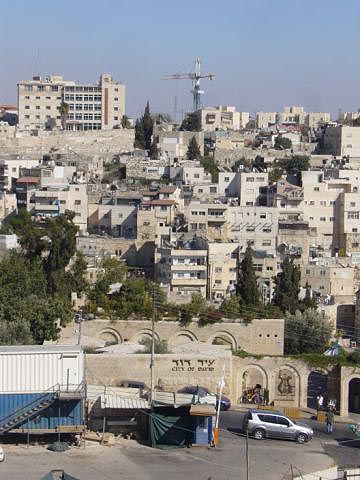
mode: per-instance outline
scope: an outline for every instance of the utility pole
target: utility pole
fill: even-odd
[[[246,480],[249,480],[249,452],[248,435],[248,428],[246,428]]]
[[[154,365],[155,343],[155,339],[154,335],[155,333],[155,323],[156,311],[155,292],[155,288],[153,288],[152,293],[152,309],[151,332],[151,354],[150,371],[151,375],[150,384],[150,403],[152,404],[154,397]]]

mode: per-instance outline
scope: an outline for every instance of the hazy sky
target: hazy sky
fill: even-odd
[[[286,105],[303,105],[307,110],[320,111],[357,110],[360,106],[359,89],[360,81],[359,34],[360,14],[360,0],[116,0],[63,0],[56,2],[37,0],[0,0],[1,45],[0,50],[0,102],[16,103],[16,84],[19,79],[29,79],[35,74],[63,74],[65,78],[85,82],[96,82],[101,71],[111,73],[116,79],[125,83],[127,88],[127,112],[134,117],[142,109],[149,98],[152,110],[173,112],[175,95],[179,110],[191,108],[191,81],[162,81],[163,74],[189,71],[193,60],[197,55],[202,59],[204,71],[216,74],[216,80],[201,82],[205,93],[203,100],[205,105],[232,104],[245,111],[268,110],[279,110]]]

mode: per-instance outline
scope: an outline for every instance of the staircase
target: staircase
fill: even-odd
[[[59,396],[58,392],[51,391],[53,392],[48,392],[26,405],[20,408],[6,417],[0,419],[0,435],[5,433],[35,416],[40,412],[44,410],[52,404]]]

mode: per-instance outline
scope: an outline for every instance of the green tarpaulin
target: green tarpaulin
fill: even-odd
[[[185,447],[189,445],[193,442],[194,432],[194,418],[189,415],[188,409],[181,409],[168,408],[164,409],[156,409],[151,412],[150,420],[150,439],[152,447],[159,448],[168,448]]]

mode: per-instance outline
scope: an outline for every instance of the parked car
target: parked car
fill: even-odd
[[[3,462],[5,459],[5,453],[2,447],[0,445],[0,462]]]
[[[216,398],[216,408],[218,407],[218,403],[219,395],[214,393],[210,392],[208,388],[199,386],[186,386],[179,390],[178,389],[178,393],[191,394],[195,394],[199,396],[201,398],[208,396],[215,396]],[[220,409],[224,411],[229,410],[231,407],[231,403],[230,399],[222,395],[221,398],[220,405]]]
[[[295,440],[299,443],[304,443],[311,440],[313,437],[313,429],[304,422],[295,422],[281,413],[273,411],[256,409],[250,409],[244,417],[243,430],[246,431],[256,439],[261,440],[265,438],[275,438]]]

